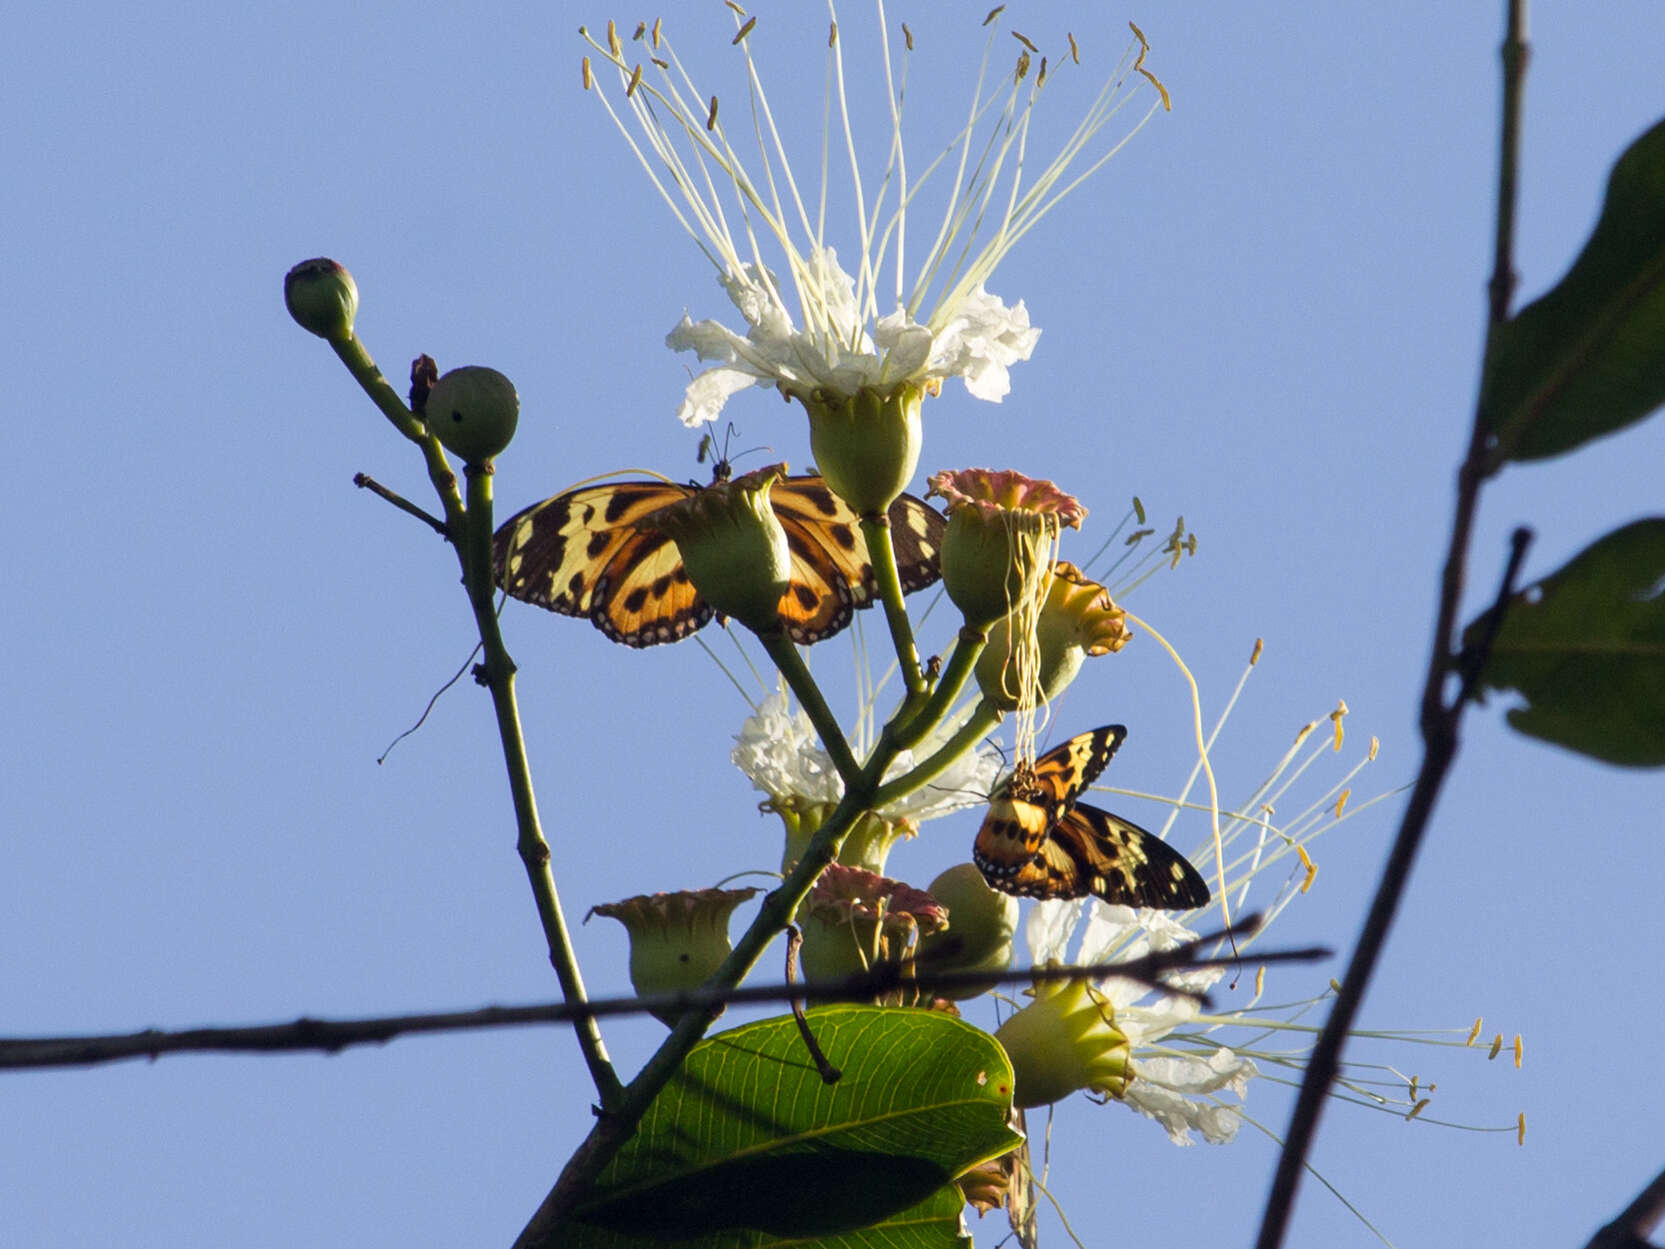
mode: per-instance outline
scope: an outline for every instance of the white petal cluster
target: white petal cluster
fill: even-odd
[[[1025,51],[1011,74],[993,69],[991,58],[1008,45],[992,30],[965,122],[915,176],[903,141],[901,122],[907,56],[893,57],[882,0],[877,5],[878,67],[871,82],[846,82],[842,27],[835,9],[828,52],[831,89],[823,122],[822,187],[803,186],[792,172],[754,55],[770,35],[749,21],[734,42],[745,59],[744,93],[753,132],[731,141],[721,112],[656,24],[648,44],[627,45],[610,27],[605,43],[583,32],[602,65],[613,68],[623,98],[595,91],[673,215],[717,267],[719,281],[745,324],[742,330],[685,315],[665,340],[676,351],[691,351],[713,366],[692,379],[678,411],[690,426],[715,420],[730,396],[757,384],[803,395],[818,389],[850,397],[865,388],[932,386],[957,376],[975,398],[998,403],[1010,390],[1009,366],[1029,358],[1039,337],[1021,300],[1008,305],[986,287],[1005,255],[1055,204],[1108,159],[1167,99],[1143,63],[1142,37],[1104,82],[1070,137],[1045,165],[1032,162],[1030,127],[1043,88],[1073,66],[1070,52],[1032,67]],[[824,217],[828,168],[848,168],[853,217],[843,234],[855,247],[854,275],[839,264]],[[851,92],[887,94],[890,130],[861,145],[848,105]],[[1094,143],[1135,92],[1148,84],[1157,88],[1148,110],[1106,142]],[[923,217],[926,234],[931,246],[909,248],[909,226]],[[823,159],[840,139],[846,149],[841,162]],[[919,194],[929,182],[934,203]]]
[[[791,707],[784,691],[766,697],[756,712],[745,720],[730,756],[734,764],[751,779],[755,787],[778,800],[795,799],[809,803],[834,805],[842,795],[842,785],[831,759],[820,744],[808,715],[800,708]],[[1000,770],[1000,757],[990,748],[980,748],[963,755],[934,782],[877,811],[882,818],[921,822],[986,802]],[[904,774],[932,752],[951,730],[945,728],[914,751],[902,751],[887,772],[886,780]]]
[[[1179,1049],[1161,1044],[1176,1029],[1188,1024],[1199,1013],[1196,1000],[1182,995],[1153,993],[1145,984],[1110,976],[1100,986],[1114,1009],[1115,1024],[1131,1044],[1130,1080],[1123,1102],[1162,1125],[1175,1145],[1195,1144],[1194,1132],[1209,1144],[1224,1144],[1235,1138],[1241,1117],[1218,1096],[1227,1091],[1240,1099],[1246,1096],[1248,1081],[1259,1072],[1253,1061],[1223,1045],[1202,1053],[1192,1044]],[[1037,903],[1025,926],[1033,961],[1062,960],[1084,909],[1087,913],[1078,962],[1094,963],[1137,958],[1151,952],[1173,949],[1197,935],[1162,913],[1107,905],[1093,898],[1089,908],[1082,901]],[[1205,991],[1222,976],[1222,970],[1212,968],[1175,975],[1169,979],[1173,986]]]

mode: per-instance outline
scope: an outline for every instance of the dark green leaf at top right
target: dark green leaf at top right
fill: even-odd
[[[1614,764],[1637,767],[1665,765],[1665,517],[1639,520],[1607,535],[1510,601],[1481,680],[1487,688],[1517,690],[1527,704],[1508,711],[1509,724],[1519,731]],[[1462,635],[1465,648],[1477,645],[1488,625],[1490,611],[1472,622]]]
[[[1529,461],[1558,455],[1643,418],[1665,402],[1665,124],[1664,120],[1642,135],[1615,163],[1598,223],[1579,257],[1557,286],[1492,331],[1480,397],[1481,421],[1493,441],[1487,466],[1494,471],[1509,461]]]

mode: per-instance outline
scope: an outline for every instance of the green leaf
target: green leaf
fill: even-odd
[[[1508,711],[1508,722],[1519,731],[1611,763],[1629,766],[1665,766],[1665,517],[1636,521],[1603,537],[1559,570],[1511,599],[1482,680],[1487,687],[1518,690],[1528,705]],[[1477,644],[1491,616],[1489,611],[1470,624],[1462,636],[1466,646]]]
[[[1560,283],[1505,324],[1493,327],[1480,402],[1482,424],[1496,440],[1489,461],[1493,471],[1508,460],[1525,461],[1557,455],[1643,418],[1665,401],[1665,121],[1643,134],[1615,163],[1600,218],[1586,246]]]
[[[807,1020],[827,1057],[844,1075],[830,1086],[821,1079],[791,1016],[759,1021],[700,1042],[650,1108],[637,1132],[602,1173],[590,1200],[560,1243],[579,1249],[615,1249],[669,1241],[712,1249],[754,1249],[800,1241],[843,1249],[958,1246],[962,1197],[948,1182],[973,1166],[1009,1151],[1023,1139],[1007,1125],[1012,1079],[1009,1061],[991,1036],[941,1012],[846,1005],[811,1010]]]

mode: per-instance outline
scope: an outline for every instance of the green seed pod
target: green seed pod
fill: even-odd
[[[350,272],[338,263],[328,258],[316,258],[296,264],[286,275],[284,285],[285,304],[292,318],[304,329],[333,343],[344,342],[351,338],[358,305],[358,291]]]
[[[504,374],[484,366],[465,366],[445,372],[432,387],[426,400],[425,415],[429,431],[449,450],[471,465],[488,461],[505,449],[515,433],[520,406],[514,386]]]

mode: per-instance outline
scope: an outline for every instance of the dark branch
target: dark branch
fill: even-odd
[[[1458,471],[1453,523],[1441,576],[1438,611],[1418,717],[1424,743],[1423,762],[1337,997],[1311,1054],[1268,1196],[1256,1245],[1257,1249],[1280,1249],[1330,1086],[1339,1071],[1342,1051],[1380,957],[1439,794],[1456,753],[1465,695],[1447,704],[1444,697],[1480,488],[1487,474],[1488,435],[1483,408],[1477,403],[1467,454]],[[1488,302],[1487,359],[1494,331],[1506,322],[1513,281],[1512,255],[1522,96],[1527,55],[1525,0],[1507,0],[1507,29],[1501,50],[1503,90],[1494,274]],[[1490,647],[1482,648],[1465,677],[1464,695],[1470,690],[1470,677],[1483,668]],[[1498,611],[1492,625],[1499,626],[1503,615]]]
[[[381,1044],[402,1035],[570,1022],[579,1019],[646,1012],[671,1013],[718,1010],[726,1004],[802,1000],[816,1003],[867,1000],[905,984],[909,989],[938,990],[989,982],[987,973],[906,974],[895,965],[881,965],[870,972],[838,982],[693,990],[675,994],[595,1000],[576,1005],[552,1004],[340,1020],[304,1018],[285,1024],[196,1029],[174,1032],[153,1029],[118,1035],[0,1039],[0,1069],[84,1066],[182,1052],[273,1052],[311,1050],[333,1053],[355,1045]],[[1202,955],[1200,947],[1223,938],[1220,932],[1175,949],[1124,962],[1075,967],[1051,967],[1012,971],[997,978],[1005,984],[1115,975],[1135,980],[1166,993],[1181,992],[1162,983],[1160,978],[1177,972],[1228,964],[1234,959]],[[1311,962],[1331,956],[1329,950],[1315,947],[1257,954],[1257,960],[1268,963]]]
[[[1585,1249],[1652,1249],[1647,1237],[1665,1217],[1665,1171],[1662,1171],[1618,1217],[1597,1232]]]

